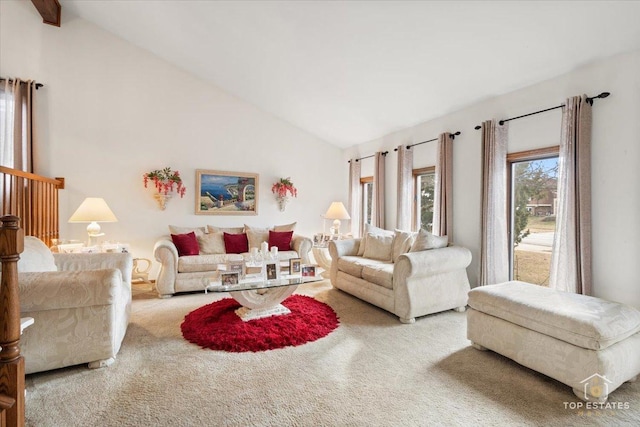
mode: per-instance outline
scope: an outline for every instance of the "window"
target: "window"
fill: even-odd
[[[373,177],[364,177],[360,179],[361,184],[362,204],[362,210],[361,225],[360,229],[364,231],[364,224],[371,224],[372,218],[372,212],[373,204],[372,206],[373,194]]]
[[[423,228],[430,232],[433,230],[433,216],[435,181],[435,167],[427,167],[413,170],[414,182],[414,202],[413,217],[414,231]]]
[[[509,193],[510,249],[510,279],[548,286],[553,242],[555,231],[555,219],[557,195],[558,146],[544,149],[511,154],[507,156],[510,189]]]

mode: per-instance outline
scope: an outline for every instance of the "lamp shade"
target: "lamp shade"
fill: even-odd
[[[350,219],[350,216],[342,202],[333,202],[330,206],[325,215],[325,219],[336,219],[341,220],[346,219]]]
[[[108,206],[103,198],[94,198],[90,197],[85,199],[82,203],[69,219],[69,223],[113,222],[117,222],[117,219],[114,214]]]

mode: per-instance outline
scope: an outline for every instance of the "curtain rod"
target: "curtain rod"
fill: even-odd
[[[40,83],[34,82],[34,84],[37,91],[39,88],[44,86],[44,85]],[[14,82],[14,79],[6,78],[1,78],[0,76],[0,80],[6,80],[10,82]],[[23,83],[27,83],[26,81],[22,81]]]
[[[553,110],[564,107],[565,103],[557,106],[530,113],[515,117],[507,119],[501,120],[498,122],[501,126],[506,122],[541,113]],[[593,105],[593,100],[598,98],[603,99],[609,96],[611,92],[603,92],[598,95],[593,97],[587,97],[587,102],[591,105]],[[477,130],[481,129],[481,125],[477,125],[474,129]]]
[[[439,138],[434,138],[429,140],[428,140],[413,144],[407,145],[406,148],[409,149],[414,146],[420,145],[423,144],[430,142],[437,141],[438,139]],[[449,134],[451,139],[455,139],[456,134],[457,135],[460,135],[461,133],[462,132],[458,131],[454,133]],[[394,151],[398,151],[398,148],[395,148]]]
[[[372,155],[371,155],[355,159],[356,162],[360,162],[358,161],[368,158],[374,157],[376,155],[374,154]],[[386,156],[388,153],[388,151],[381,152],[382,156]],[[352,160],[348,160],[348,163],[352,162],[350,161]]]

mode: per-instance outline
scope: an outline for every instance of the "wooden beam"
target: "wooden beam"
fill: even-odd
[[[61,21],[61,6],[57,0],[31,0],[34,5],[42,17],[44,23],[60,27]]]

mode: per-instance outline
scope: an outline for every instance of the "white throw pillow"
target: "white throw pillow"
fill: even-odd
[[[413,232],[409,231],[404,231],[396,229],[395,232],[395,236],[393,241],[392,254],[392,261],[395,263],[400,255],[404,254],[410,251],[412,245],[417,234]]]
[[[369,224],[365,224],[364,233],[359,246],[357,256],[363,256],[366,249],[367,241],[367,235],[370,233],[375,235],[386,236],[390,236],[392,237],[396,234],[392,231],[386,230],[373,226]]]
[[[224,233],[220,232],[215,233],[210,233],[202,235],[197,237],[199,248],[201,254],[225,254],[226,252],[224,240]]]
[[[256,248],[260,249],[262,242],[269,242],[269,230],[261,228],[250,228],[246,230],[248,242],[249,249]]]
[[[171,225],[167,226],[169,227],[170,234],[174,234],[176,235],[183,234],[187,234],[191,232],[195,232],[193,233],[197,236],[196,237],[204,235],[207,232],[205,227],[180,227]]]
[[[245,232],[244,227],[217,227],[209,225],[208,224],[207,229],[209,233],[224,232],[231,234],[240,234]]]
[[[423,229],[421,229],[416,237],[414,242],[411,247],[410,252],[414,252],[432,249],[445,248],[448,244],[448,236],[436,236],[430,233]]]
[[[367,241],[364,254],[364,258],[374,259],[384,261],[390,261],[391,259],[393,242],[394,236],[384,235],[379,235],[371,233],[367,233]]]
[[[277,225],[273,227],[273,231],[279,231],[277,232],[288,231],[295,231],[295,228],[297,224],[297,222],[294,222],[294,223],[282,225]]]

